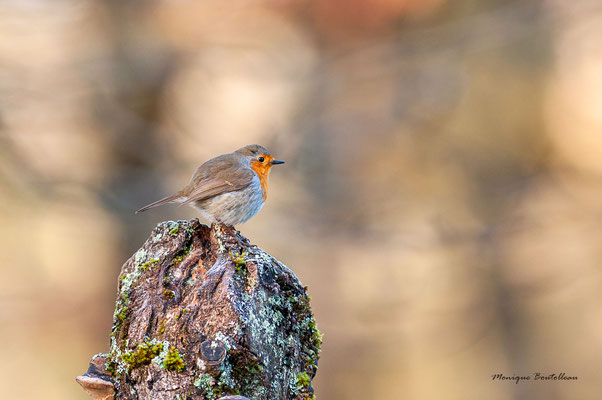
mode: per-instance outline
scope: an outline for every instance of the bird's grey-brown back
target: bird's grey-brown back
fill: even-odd
[[[204,180],[211,179],[219,179],[226,180],[232,174],[236,174],[241,168],[241,163],[238,156],[233,153],[228,153],[214,158],[207,161],[197,168],[192,177],[187,187],[183,189],[183,192]]]

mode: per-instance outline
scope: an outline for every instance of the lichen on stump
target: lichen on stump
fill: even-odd
[[[210,228],[192,220],[160,223],[141,249],[124,264],[121,271],[109,352],[104,373],[113,381],[116,399],[201,399],[216,400],[222,397],[238,395],[254,400],[293,399],[314,399],[311,381],[316,372],[321,336],[314,320],[306,290],[292,271],[229,227],[214,225]]]

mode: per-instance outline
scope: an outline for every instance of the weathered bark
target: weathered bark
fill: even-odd
[[[100,362],[102,355],[94,357],[89,372],[77,380],[90,392],[89,382],[103,390],[102,395],[108,395],[106,381],[113,382],[116,399],[217,399],[221,397],[260,400],[314,398],[310,382],[316,371],[321,336],[316,326],[305,289],[292,271],[230,228],[215,225],[210,228],[194,220],[160,223],[142,248],[123,265],[121,273],[109,354],[106,363]]]

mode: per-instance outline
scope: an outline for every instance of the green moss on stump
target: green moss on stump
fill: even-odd
[[[311,378],[307,372],[303,372],[298,374],[297,374],[296,378],[297,388],[300,391],[309,388],[311,382]]]
[[[150,364],[153,359],[160,354],[163,349],[163,343],[157,342],[148,341],[140,344],[138,346],[134,351],[129,351],[122,354],[121,358],[127,366],[129,370],[140,366]]]
[[[175,347],[171,346],[169,349],[163,363],[165,369],[168,370],[182,371],[185,367],[185,364],[178,351]]]

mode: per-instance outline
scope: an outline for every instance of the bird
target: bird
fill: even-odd
[[[268,177],[271,167],[285,162],[274,158],[266,147],[256,144],[252,144],[243,147],[231,153],[220,155],[205,162],[197,168],[188,184],[182,189],[174,194],[151,203],[137,210],[136,214],[167,203],[177,203],[183,205],[190,205],[198,210],[203,217],[212,224],[216,223],[231,226],[239,225],[247,221],[261,210],[267,198],[268,192]]]

